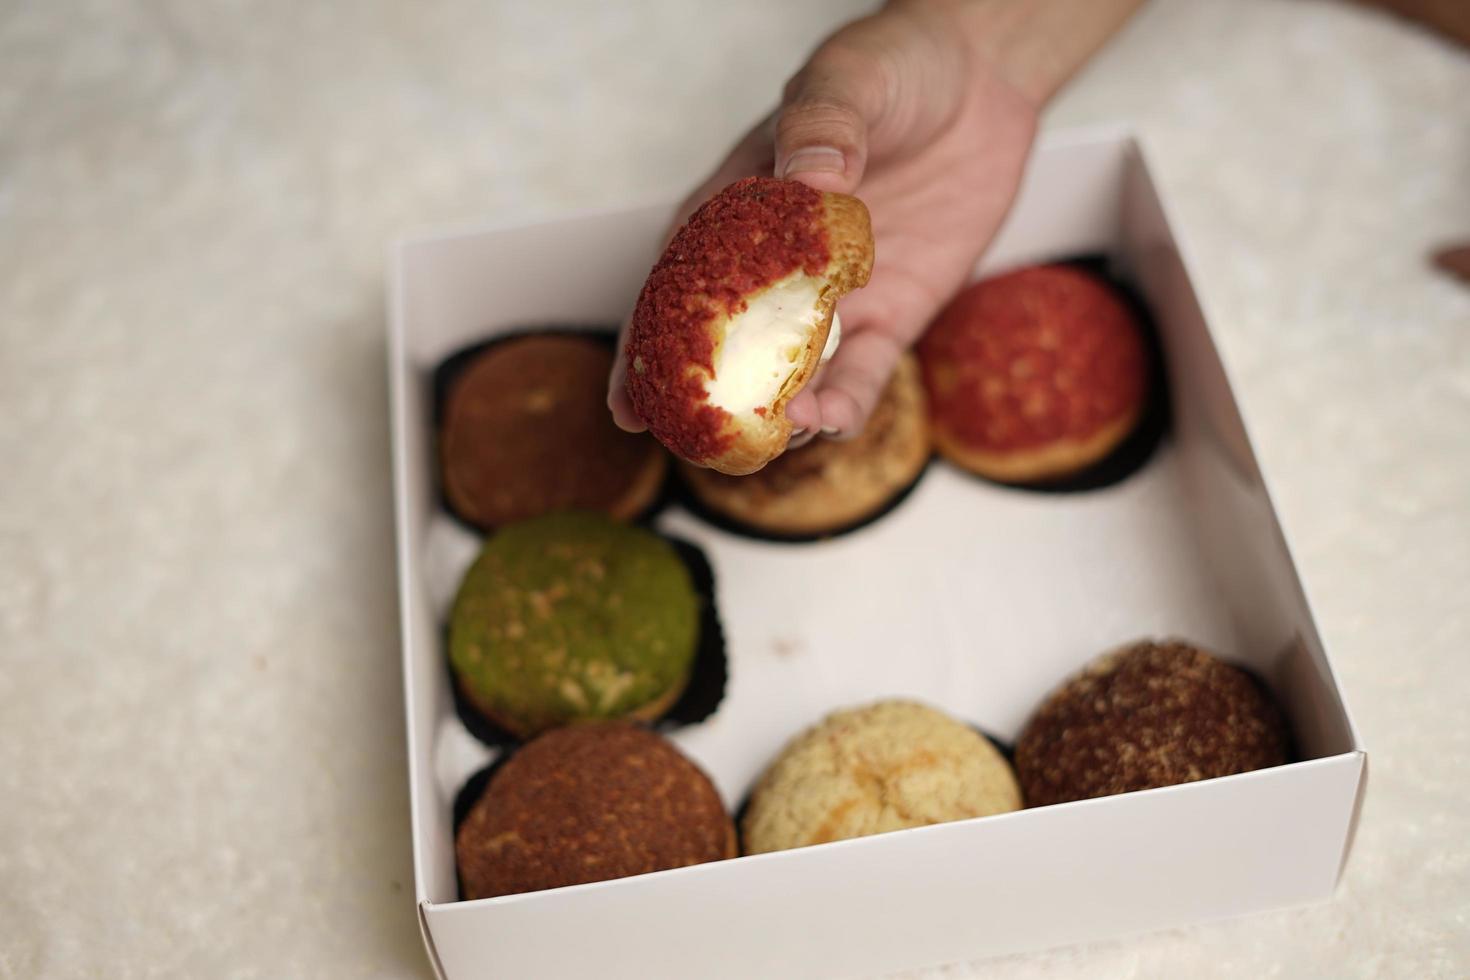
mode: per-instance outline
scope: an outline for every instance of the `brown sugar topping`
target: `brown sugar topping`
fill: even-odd
[[[1056,691],[1031,718],[1016,745],[1015,764],[1027,805],[1038,806],[1176,784],[1283,764],[1288,758],[1288,734],[1278,709],[1250,675],[1186,644],[1144,642],[1095,662]]]
[[[605,385],[613,354],[594,339],[565,336],[533,336],[506,341],[478,356],[453,385],[447,401],[440,451],[445,491],[456,511],[478,526],[491,527],[559,510],[586,509],[615,513],[628,507],[628,495],[658,461],[659,448],[645,436],[626,433],[615,427],[605,405]]]
[[[1146,384],[1146,356],[1139,327],[1127,306],[1106,284],[1086,272],[1066,266],[1038,266],[983,281],[961,292],[939,316],[918,344],[932,416],[960,441],[987,450],[1025,449],[1065,439],[1083,439],[1140,408]]]
[[[692,365],[712,372],[715,341],[706,328],[711,320],[745,310],[747,297],[800,270],[818,276],[829,262],[827,236],[822,220],[822,194],[800,183],[752,176],[729,186],[696,211],[677,234],[651,271],[633,313],[627,346],[629,394],[638,413],[657,438],[685,458],[698,461],[719,456],[734,437],[723,431],[729,413],[708,403],[701,374],[689,372]]]
[[[579,725],[550,732],[522,747],[496,772],[483,796],[476,802],[457,834],[456,847],[465,898],[474,899],[611,879],[732,857],[733,825],[714,786],[698,768],[662,737],[630,723],[614,722]]]

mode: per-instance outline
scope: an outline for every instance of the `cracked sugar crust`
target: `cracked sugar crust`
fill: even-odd
[[[1145,641],[1100,657],[1054,692],[1029,720],[1016,745],[1015,763],[1028,805],[1039,806],[1177,784],[1284,764],[1289,758],[1289,736],[1280,712],[1266,691],[1250,675],[1193,646],[1177,641]]]
[[[983,736],[940,711],[917,702],[890,700],[834,713],[793,740],[764,774],[754,792],[742,825],[746,853],[760,853],[1017,810],[1022,806],[1018,784],[1006,760]]]

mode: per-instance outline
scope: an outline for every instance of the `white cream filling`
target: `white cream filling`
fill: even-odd
[[[752,412],[756,407],[769,406],[796,369],[820,317],[817,307],[821,282],[799,273],[771,286],[747,301],[747,309],[728,319],[722,344],[714,359],[714,375],[706,383],[709,402],[735,415]],[[836,349],[840,330],[835,318],[822,356],[824,361]]]

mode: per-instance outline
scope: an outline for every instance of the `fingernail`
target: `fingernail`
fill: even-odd
[[[827,147],[812,147],[798,150],[788,158],[781,177],[788,177],[794,173],[807,172],[820,172],[841,173],[845,172],[845,157],[841,151]]]
[[[795,427],[791,432],[789,438],[794,438],[804,434],[807,431],[805,427]]]
[[[837,427],[824,425],[821,429],[821,434],[829,436],[834,436],[838,434],[839,430]]]

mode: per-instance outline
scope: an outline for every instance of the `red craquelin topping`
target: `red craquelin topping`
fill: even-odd
[[[1145,352],[1139,328],[1127,306],[1105,283],[1082,271],[1064,266],[1041,266],[1021,270],[973,285],[955,297],[918,344],[933,414],[960,441],[989,450],[1028,448],[1067,438],[1085,438],[1140,405],[1146,384]]]
[[[695,365],[712,372],[715,341],[706,327],[714,318],[744,311],[747,297],[800,270],[818,276],[830,261],[820,192],[796,182],[752,176],[730,185],[698,209],[680,230],[651,271],[634,310],[627,341],[627,389],[637,412],[657,439],[684,458],[699,461],[717,457],[734,437],[723,429],[729,413],[708,403],[702,375],[689,369]]]

